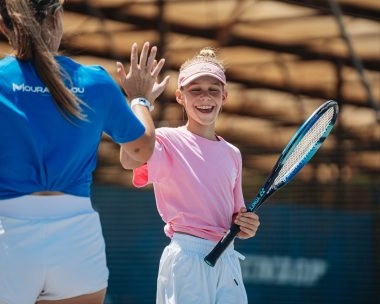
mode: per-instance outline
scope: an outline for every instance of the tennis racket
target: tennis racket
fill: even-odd
[[[255,212],[263,204],[265,200],[275,192],[290,182],[297,173],[307,164],[317,151],[331,131],[336,121],[339,110],[337,102],[332,100],[328,100],[323,104],[304,122],[284,149],[265,182],[247,208],[247,212]],[[220,256],[233,240],[240,230],[238,224],[233,224],[225,235],[216,245],[208,255],[204,259],[207,264],[213,267]]]

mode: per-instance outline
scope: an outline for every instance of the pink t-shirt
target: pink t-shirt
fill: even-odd
[[[156,143],[154,152],[148,164],[134,170],[133,182],[136,187],[143,187],[149,183],[153,184],[158,212],[166,224],[164,229],[166,234],[170,237],[177,231],[191,234],[208,240],[219,241],[232,224],[232,217],[244,204],[241,182],[242,161],[240,151],[234,146],[219,137],[219,141],[212,141],[193,134],[184,127],[176,128],[157,128],[156,133]]]

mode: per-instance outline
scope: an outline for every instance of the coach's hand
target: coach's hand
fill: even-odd
[[[153,104],[156,99],[163,93],[169,81],[170,76],[166,76],[163,81],[158,82],[159,73],[160,73],[166,60],[163,58],[157,61],[156,57],[157,53],[157,47],[153,46],[151,49],[149,42],[145,42],[142,48],[140,56],[139,57],[137,44],[133,43],[131,50],[130,68],[129,66],[128,74],[121,63],[117,61],[117,70],[120,80],[120,82],[130,102],[133,98],[143,97],[150,101]]]
[[[253,212],[247,212],[247,209],[244,207],[242,207],[239,212],[236,216],[234,220],[234,223],[240,226],[240,232],[236,235],[241,239],[247,239],[255,236],[258,228],[260,224],[259,218],[257,214]]]

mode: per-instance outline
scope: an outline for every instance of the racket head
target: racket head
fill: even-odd
[[[288,183],[310,160],[315,154],[330,133],[337,119],[339,111],[338,103],[333,100],[328,100],[317,109],[310,116],[301,126],[285,148],[282,153],[279,159],[276,177],[273,182],[273,186],[277,189]]]
[[[256,211],[260,206],[269,196],[292,180],[297,174],[310,160],[315,154],[330,133],[337,119],[339,111],[338,103],[333,100],[328,100],[315,110],[303,124],[299,128],[296,133],[283,150],[267,180],[248,208],[249,211]]]

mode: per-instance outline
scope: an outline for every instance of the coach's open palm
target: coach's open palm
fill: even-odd
[[[139,97],[144,97],[152,103],[160,96],[165,89],[170,77],[166,76],[162,82],[158,82],[158,76],[165,62],[165,59],[156,60],[157,47],[153,46],[149,51],[149,42],[144,43],[139,59],[137,45],[135,42],[132,46],[131,53],[131,60],[128,74],[126,74],[124,67],[120,62],[117,62],[117,69],[121,84],[129,100]]]

